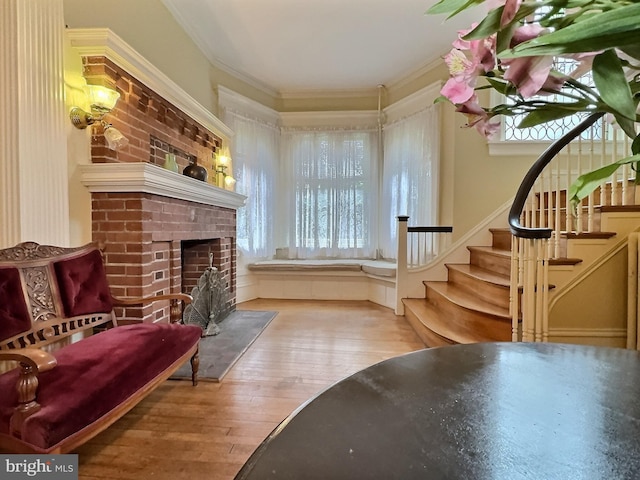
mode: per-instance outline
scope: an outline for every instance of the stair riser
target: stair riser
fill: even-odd
[[[495,255],[488,252],[474,250],[470,250],[470,263],[472,264],[503,275],[510,276],[511,266],[511,261],[509,257]]]
[[[427,286],[426,294],[427,299],[442,316],[451,324],[455,324],[455,328],[475,337],[479,342],[484,341],[511,341],[511,320],[507,317],[500,317],[464,308],[450,301],[436,291]]]
[[[508,309],[510,302],[509,300],[510,292],[509,288],[501,285],[492,284],[464,274],[456,270],[448,270],[448,281],[457,285],[467,291],[472,295],[481,297],[482,299],[500,307]]]
[[[511,250],[512,235],[509,230],[499,229],[490,229],[492,236],[492,247],[504,250]]]
[[[434,332],[425,325],[421,320],[410,308],[405,308],[405,317],[414,330],[427,347],[435,347],[453,345],[457,343],[455,341],[443,337]]]

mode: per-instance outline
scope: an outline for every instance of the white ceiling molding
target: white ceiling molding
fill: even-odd
[[[287,90],[281,92],[280,95],[283,100],[307,99],[312,98],[316,99],[333,98],[366,98],[377,97],[378,92],[377,88],[366,88],[362,89],[346,89],[324,90],[313,89]]]
[[[377,128],[378,116],[378,111],[343,111],[337,112],[330,111],[326,112],[286,112],[280,113],[283,128],[300,128],[309,127],[313,128],[320,127],[343,128]]]
[[[386,123],[390,123],[418,112],[429,106],[433,105],[435,100],[440,96],[440,91],[442,87],[442,82],[436,82],[398,101],[383,109],[386,119]]]
[[[198,203],[234,209],[244,206],[247,197],[232,191],[225,190],[215,186],[146,162],[131,162],[129,163],[105,163],[80,165],[82,184],[86,186],[90,192],[111,193],[146,193]]]
[[[218,86],[218,102],[220,107],[225,108],[229,108],[245,114],[252,115],[268,123],[276,125],[280,125],[280,116],[277,111],[265,106],[260,103],[246,97],[223,86]]]
[[[417,81],[423,76],[444,64],[444,60],[441,58],[436,58],[430,62],[426,63],[417,69],[400,75],[393,81],[386,85],[387,90],[395,90],[400,89]]]
[[[233,136],[233,131],[212,113],[200,104],[177,84],[129,45],[111,30],[106,28],[92,28],[88,29],[69,29],[65,30],[72,46],[82,57],[95,56],[104,56],[126,71],[159,95],[174,105],[204,127],[228,140]]]

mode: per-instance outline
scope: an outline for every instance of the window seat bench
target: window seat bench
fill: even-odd
[[[396,264],[390,261],[359,259],[334,259],[332,260],[264,260],[247,265],[248,276],[239,281],[240,288],[245,288],[241,293],[247,299],[260,298],[310,300],[366,300],[390,308],[395,308]]]
[[[395,278],[396,272],[396,266],[395,262],[380,260],[354,259],[333,259],[331,260],[268,260],[256,262],[248,265],[248,269],[253,272],[310,272],[314,273],[323,272],[362,272],[369,275],[384,277],[391,277]]]

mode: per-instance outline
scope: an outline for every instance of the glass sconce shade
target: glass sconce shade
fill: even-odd
[[[107,141],[107,145],[109,149],[114,150],[118,150],[125,147],[129,144],[129,140],[118,130],[111,125],[107,123],[104,130],[104,136]]]
[[[115,106],[120,96],[120,94],[116,91],[107,87],[96,85],[88,85],[86,88],[87,94],[92,111],[96,111],[104,113],[111,111]]]

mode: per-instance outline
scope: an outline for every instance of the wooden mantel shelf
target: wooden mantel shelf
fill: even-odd
[[[133,163],[108,163],[80,165],[82,184],[86,186],[90,192],[115,192],[119,193],[132,192],[142,192],[204,204],[228,208],[237,209],[245,204],[246,196],[220,188],[205,182],[200,181],[146,162],[137,162]]]

